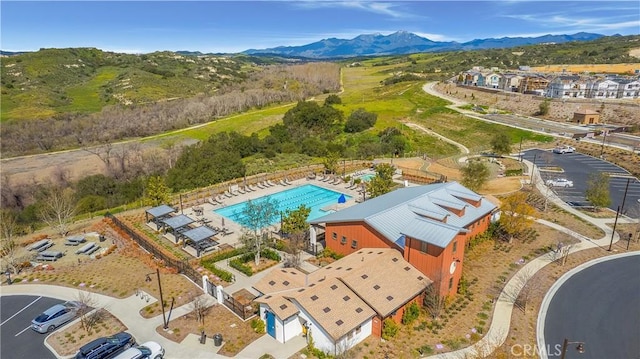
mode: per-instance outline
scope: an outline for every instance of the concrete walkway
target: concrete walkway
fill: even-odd
[[[441,359],[486,357],[505,342],[509,331],[512,313],[514,308],[514,299],[522,289],[528,280],[545,266],[557,260],[556,253],[548,252],[532,260],[521,268],[506,284],[499,296],[496,303],[491,324],[486,334],[482,339],[471,346],[455,351],[439,354],[431,357]],[[570,248],[569,254],[592,248],[607,248],[611,242],[612,229],[606,224],[614,221],[610,218],[593,218],[568,205],[553,193],[549,193],[549,201],[570,213],[579,217],[603,230],[605,235],[599,239],[591,239],[555,223],[540,219],[535,221],[576,238],[581,241]],[[534,173],[534,183],[541,192],[545,194],[546,188],[537,169]],[[613,236],[613,244],[620,239],[616,232]],[[628,220],[618,218],[619,223],[629,222]],[[525,161],[529,168],[533,167],[533,163]],[[562,283],[556,282],[557,287]]]

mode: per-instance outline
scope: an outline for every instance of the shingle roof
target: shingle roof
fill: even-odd
[[[410,235],[416,239],[442,247],[446,247],[455,234],[464,231],[466,227],[473,223],[479,218],[493,211],[497,207],[479,195],[456,182],[449,182],[422,186],[402,188],[364,202],[310,221],[311,224],[328,223],[365,222],[392,242],[399,243],[403,241],[403,235]],[[446,207],[458,210],[464,209],[464,214],[460,217]],[[480,201],[480,207],[475,207],[464,200]]]
[[[274,296],[268,295],[255,299],[256,302],[261,303],[267,304],[275,315],[284,320],[300,312],[299,311],[295,304],[290,301],[282,296],[278,295]]]
[[[336,278],[328,278],[310,289],[305,289],[301,291],[294,291],[289,297],[300,305],[334,340],[338,340],[356,327],[371,318],[377,314],[363,300],[352,292],[343,282]]]
[[[301,287],[305,285],[306,274],[294,268],[284,268],[280,269],[274,269],[267,275],[253,285],[253,288],[264,294],[272,294],[283,291]]]

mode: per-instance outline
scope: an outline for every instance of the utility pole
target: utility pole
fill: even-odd
[[[601,151],[600,158],[604,157],[603,156],[605,143],[607,133],[606,129],[604,130],[603,131],[603,139],[601,147]]]
[[[626,185],[624,194],[623,199],[623,201],[621,207],[621,213],[624,213],[624,208],[626,200],[628,190],[631,178],[628,178]]]
[[[520,138],[519,152],[518,157],[519,155],[519,162],[522,162],[522,145],[523,137]]]
[[[533,180],[534,177],[535,163],[537,156],[537,152],[534,156],[533,163],[531,171],[531,179],[530,181],[533,188],[534,183]]]
[[[608,250],[609,251],[613,250],[612,249],[612,244],[615,233],[616,228],[619,214],[620,212],[620,206],[618,206],[617,209],[616,215],[612,232],[610,243]]]

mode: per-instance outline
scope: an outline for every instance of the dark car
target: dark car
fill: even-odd
[[[75,359],[104,359],[111,358],[136,344],[135,340],[132,335],[126,332],[121,332],[112,336],[104,337],[96,339],[82,346],[77,354],[76,353]]]

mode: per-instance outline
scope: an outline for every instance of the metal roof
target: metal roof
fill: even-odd
[[[401,188],[397,190],[361,203],[310,221],[311,224],[328,223],[365,222],[391,241],[399,245],[404,244],[404,235],[442,247],[446,247],[456,234],[466,231],[466,227],[496,208],[494,204],[456,182],[449,182],[422,186]],[[446,207],[464,211],[462,217],[451,211]],[[476,207],[464,200],[480,201],[480,206]]]
[[[190,240],[197,243],[203,240],[211,238],[217,234],[217,232],[206,226],[201,226],[188,230],[181,234],[186,237]]]
[[[177,211],[175,209],[167,205],[162,205],[160,206],[154,207],[146,211],[146,213],[148,213],[154,217],[161,217]]]
[[[194,222],[194,220],[188,216],[184,215],[181,214],[164,220],[163,223],[175,230],[176,229],[183,227]]]

